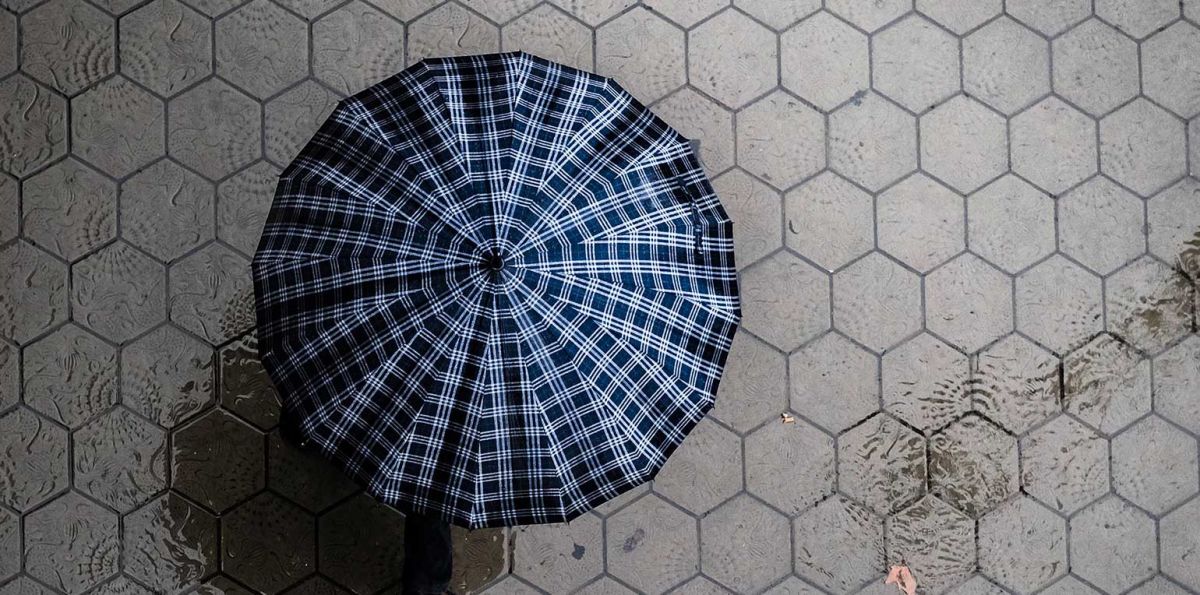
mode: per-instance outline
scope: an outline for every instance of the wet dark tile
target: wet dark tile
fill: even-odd
[[[265,487],[264,466],[264,437],[258,432],[222,409],[213,409],[200,418],[175,433],[173,445],[173,488],[218,512],[226,510],[241,500]]]
[[[319,512],[355,492],[358,488],[356,484],[333,465],[319,456],[300,449],[282,437],[277,431],[269,435],[269,481],[271,489],[312,512]]]
[[[223,575],[219,575],[208,581],[192,592],[195,595],[253,595],[252,591],[248,590],[228,577]]]
[[[67,435],[66,431],[39,416],[30,410],[22,407],[0,416],[0,453],[5,453],[0,459],[0,503],[23,511],[31,509],[68,485]]]
[[[25,570],[29,575],[70,595],[75,595],[106,580],[117,572],[119,535],[116,515],[97,504],[73,492],[69,492],[28,516],[25,522]]]
[[[166,487],[166,433],[150,422],[136,416],[123,407],[119,407],[75,432],[73,449],[75,472],[74,484],[77,488],[121,512],[126,512],[142,504],[153,495]]]
[[[222,534],[222,570],[248,586],[263,592],[277,593],[294,584],[315,570],[315,520],[298,507],[270,493],[263,493],[226,514],[221,518]]]
[[[155,592],[176,592],[196,585],[218,569],[217,542],[218,528],[216,518],[176,495],[170,494],[160,497],[126,517],[123,524],[123,545],[122,560],[124,572],[139,581],[152,587]]]
[[[402,567],[404,522],[403,515],[363,494],[359,494],[321,517],[319,529],[319,566],[322,573],[357,592],[374,592],[400,579]]]
[[[258,341],[254,335],[248,335],[233,342],[222,349],[219,356],[220,368],[220,401],[225,407],[250,423],[263,430],[269,430],[277,426],[280,410],[280,398],[261,362],[258,350]]]
[[[455,592],[462,593],[476,592],[505,572],[505,534],[503,530],[494,528],[470,530],[454,526],[451,533],[454,547],[453,572],[451,587]]]
[[[0,508],[0,581],[5,581],[20,571],[21,540],[20,531],[20,520],[16,515]]]
[[[350,592],[345,590],[323,577],[319,576],[313,576],[291,589],[287,591],[287,595],[349,595]]]
[[[176,328],[166,325],[142,337],[122,350],[122,400],[130,408],[168,428],[172,428],[208,405],[213,400],[214,380],[214,355],[211,348]]]

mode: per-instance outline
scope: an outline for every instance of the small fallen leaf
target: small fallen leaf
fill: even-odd
[[[781,419],[782,423],[786,424],[790,424],[795,422],[795,417],[787,413],[781,413]]]
[[[915,578],[907,566],[900,565],[896,565],[891,567],[884,584],[896,584],[899,590],[906,595],[914,595],[917,587],[917,583]]]

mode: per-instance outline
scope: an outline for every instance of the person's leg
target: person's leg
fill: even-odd
[[[441,595],[447,591],[452,573],[452,545],[449,523],[435,517],[414,514],[406,515],[405,534],[405,556],[403,574],[403,595]]]

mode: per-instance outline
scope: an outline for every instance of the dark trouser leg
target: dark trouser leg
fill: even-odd
[[[406,517],[405,534],[405,555],[403,575],[403,594],[408,595],[440,595],[447,591],[451,576],[452,566],[452,546],[449,523],[434,517],[413,514]]]

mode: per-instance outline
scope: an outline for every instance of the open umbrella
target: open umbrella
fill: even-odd
[[[566,521],[651,478],[711,406],[740,313],[730,223],[688,142],[611,80],[519,52],[426,60],[341,102],[281,177],[253,265],[263,363],[284,398],[283,421],[380,499],[404,511],[436,516],[470,527]]]

